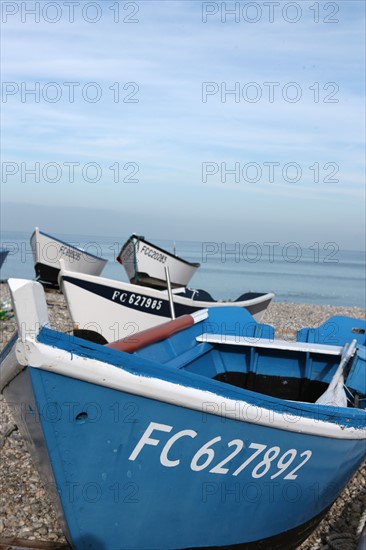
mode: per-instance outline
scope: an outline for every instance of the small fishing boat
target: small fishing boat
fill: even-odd
[[[60,259],[62,259],[69,270],[78,273],[87,273],[93,275],[99,275],[108,261],[83,249],[65,242],[55,237],[41,231],[36,227],[31,237],[30,241],[33,255],[36,278],[43,283],[57,287],[58,285],[58,276],[60,268]]]
[[[125,269],[128,277],[131,283],[157,288],[166,288],[165,267],[168,267],[170,275],[172,288],[186,286],[200,265],[199,263],[191,263],[147,241],[144,237],[133,234],[125,243],[116,259]]]
[[[9,280],[19,331],[1,355],[0,372],[1,388],[49,491],[67,538],[74,550],[106,550],[251,549],[292,550],[309,536],[366,457],[366,374],[365,321],[335,316],[317,329],[302,329],[295,341],[275,340],[273,327],[256,323],[246,309],[230,307],[214,308],[187,315],[106,346],[50,330],[44,291],[37,281]]]
[[[109,279],[82,274],[75,274],[64,269],[62,260],[59,283],[66,300],[72,321],[79,335],[88,338],[96,338],[98,342],[110,342],[115,340],[163,323],[172,318],[171,303],[168,290],[160,290]],[[247,309],[259,322],[275,294],[245,293],[232,302],[223,302],[215,301],[206,291],[183,288],[173,289],[171,298],[174,306],[174,317],[192,313],[203,308],[212,308],[225,305],[243,307]]]
[[[9,252],[9,250],[5,249],[0,249],[0,268],[1,268]]]

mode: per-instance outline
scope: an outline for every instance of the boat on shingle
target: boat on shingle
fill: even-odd
[[[32,250],[36,275],[37,280],[48,285],[58,287],[58,276],[60,268],[60,260],[62,260],[69,270],[78,273],[88,273],[94,275],[100,275],[107,262],[107,260],[88,251],[57,238],[41,231],[36,227],[31,237],[30,242]],[[96,243],[92,243],[92,249]]]
[[[44,292],[39,282],[9,280],[19,331],[3,352],[0,367],[2,391],[27,442],[57,508],[66,537],[75,550],[110,550],[253,549],[294,550],[313,530],[365,458],[366,416],[366,376],[365,321],[344,317],[333,317],[319,328],[300,330],[296,341],[276,340],[273,327],[257,323],[244,308],[226,307],[201,310],[105,346],[50,329]]]
[[[156,288],[166,288],[167,285],[166,280],[165,268],[169,269],[172,288],[178,287],[187,286],[200,264],[195,262],[190,262],[146,240],[144,237],[133,234],[124,244],[116,259],[124,268],[131,283]]]
[[[145,286],[135,285],[102,277],[98,277],[85,274],[76,274],[65,269],[62,260],[59,278],[59,284],[65,297],[72,321],[79,334],[89,338],[97,337],[98,341],[106,343],[161,324],[171,319],[171,304],[168,291],[155,289]],[[192,313],[200,309],[219,307],[225,305],[229,307],[242,307],[247,309],[256,320],[260,321],[274,296],[274,293],[245,293],[234,301],[222,302],[216,301],[206,291],[181,288],[172,290],[172,298],[175,316]]]

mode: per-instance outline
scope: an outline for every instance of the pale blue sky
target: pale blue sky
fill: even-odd
[[[304,244],[335,242],[342,248],[361,249],[365,247],[365,160],[364,149],[365,127],[364,81],[365,9],[364,2],[296,2],[284,12],[287,1],[274,6],[273,22],[269,22],[269,7],[262,2],[239,2],[238,22],[230,15],[222,22],[221,2],[177,1],[119,2],[119,22],[114,22],[117,2],[75,2],[73,24],[65,2],[40,2],[40,22],[23,8],[34,9],[36,2],[2,2],[2,182],[2,229],[31,231],[36,224],[48,232],[117,235],[135,232],[154,238],[205,240],[298,242]],[[241,173],[223,180],[222,163],[229,169],[239,168]],[[94,103],[83,98],[82,89],[91,95],[100,90],[100,100]],[[202,100],[203,82],[210,82],[213,93]],[[40,180],[23,170],[32,168],[39,162]],[[224,103],[220,91],[238,89],[240,96],[227,95]],[[24,89],[39,86],[39,102]],[[74,103],[69,100],[70,86],[63,83],[74,83]],[[275,83],[273,101],[269,101],[269,82]],[[122,181],[138,167],[134,182]],[[57,163],[59,172],[50,164],[45,178],[41,175],[48,163]],[[271,182],[268,163],[274,163],[274,178]],[[217,174],[201,177],[207,166]],[[81,168],[93,162],[84,179]],[[129,95],[138,102],[127,103],[120,100]],[[110,166],[120,165],[119,179]],[[89,181],[98,175],[93,164],[99,167],[100,181]],[[201,22],[207,10],[218,11]],[[76,163],[73,182],[69,163]],[[45,12],[41,12],[46,4],[58,5]],[[257,102],[252,102],[255,92],[263,94]],[[61,91],[61,100],[53,102],[54,94]],[[120,101],[114,101],[119,82]],[[302,94],[298,101],[291,101],[295,94]],[[226,2],[227,8],[233,8],[236,2]],[[249,23],[257,14],[259,22]],[[136,24],[122,21],[135,18]]]

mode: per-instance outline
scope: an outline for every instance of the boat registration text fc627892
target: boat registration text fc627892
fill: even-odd
[[[158,432],[172,432],[173,426],[155,422],[151,422],[129,456],[129,461],[134,461],[139,457],[143,461],[143,449],[147,446],[155,446],[159,448],[160,454],[159,461],[162,466],[170,468],[184,466],[188,457],[189,468],[193,471],[198,472],[206,470],[213,474],[238,476],[245,470],[253,478],[257,479],[266,476],[268,480],[281,477],[286,480],[293,480],[297,478],[299,472],[312,456],[312,450],[284,449],[278,446],[271,446],[255,442],[245,443],[240,439],[233,439],[226,444],[222,442],[222,436],[217,436],[211,439],[192,452],[192,456],[186,453],[178,452],[174,453],[174,445],[183,438],[195,438],[199,435],[197,431],[190,429],[181,430],[175,433],[164,443],[160,440]],[[231,461],[238,456],[242,455],[233,468]]]

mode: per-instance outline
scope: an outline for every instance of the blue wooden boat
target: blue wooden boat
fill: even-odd
[[[103,346],[50,330],[44,293],[38,282],[9,280],[19,331],[2,353],[0,370],[2,390],[31,451],[58,512],[67,539],[75,550],[270,549],[293,549],[306,539],[364,460],[366,453],[366,374],[365,321],[335,316],[317,329],[302,329],[295,341],[275,340],[273,327],[257,323],[243,308],[216,308],[188,315],[117,342]]]

